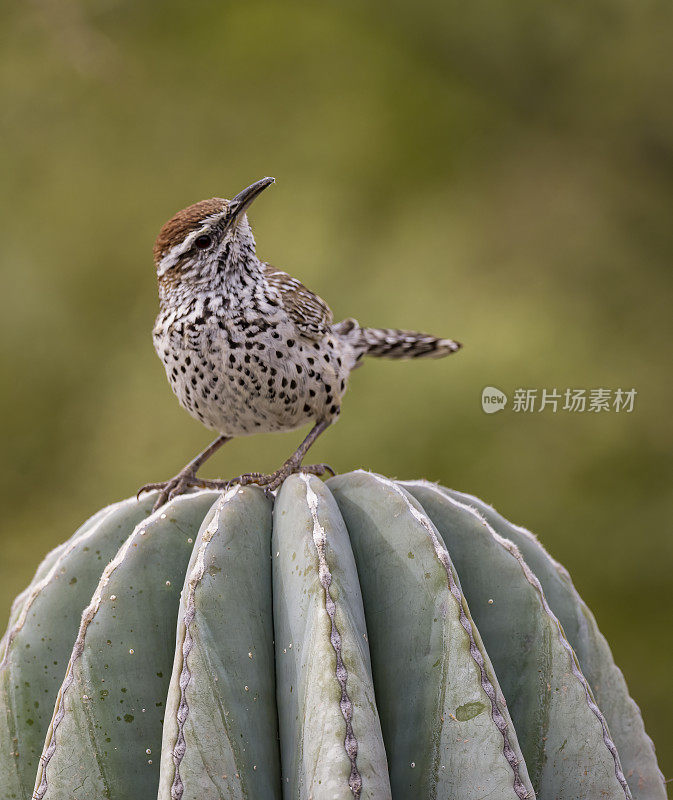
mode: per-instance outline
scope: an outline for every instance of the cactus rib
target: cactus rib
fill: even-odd
[[[34,800],[60,797],[77,784],[84,795],[129,796],[131,788],[139,793],[155,792],[159,766],[148,768],[151,763],[139,748],[162,740],[157,731],[165,696],[163,673],[168,672],[163,642],[177,615],[177,580],[182,583],[190,551],[191,533],[215,498],[214,493],[203,492],[193,497],[179,497],[138,524],[126,539],[103,571],[90,602],[83,612],[64,681],[59,690],[36,778]],[[115,702],[119,689],[130,713],[121,715]],[[165,549],[171,549],[171,558],[164,562],[159,556]],[[156,677],[147,667],[156,663],[160,667]],[[147,664],[136,681],[133,671]],[[120,659],[128,671],[115,669]],[[130,648],[125,643],[126,637],[137,644]],[[154,609],[155,615],[145,615],[145,608]]]
[[[391,794],[387,762],[372,678],[366,622],[357,570],[346,526],[335,500],[326,486],[315,477],[293,476],[285,481],[274,505],[273,562],[274,621],[277,673],[277,702],[283,771],[283,796],[288,800],[344,800],[359,795],[362,800],[390,800]],[[356,755],[357,778],[353,773],[353,759]]]
[[[102,509],[81,526],[66,542],[52,550],[38,568],[30,584],[13,605],[9,626],[0,646],[3,662],[0,671],[0,740],[14,742],[10,752],[0,749],[0,785],[6,796],[28,800],[33,794],[35,777],[58,690],[63,680],[63,664],[67,664],[81,620],[82,609],[89,601],[100,578],[101,568],[117,551],[137,523],[147,516],[149,501],[127,500]]]
[[[469,507],[452,500],[455,504],[460,505],[471,513],[480,518],[493,535],[496,541],[511,553],[521,565],[524,575],[538,593],[544,610],[552,620],[557,630],[561,645],[567,652],[571,671],[583,687],[588,706],[600,723],[604,742],[614,760],[615,776],[622,787],[627,800],[631,800],[631,792],[622,770],[616,747],[610,735],[604,716],[596,704],[593,694],[580,668],[575,654],[565,635],[558,619],[551,609],[544,594],[541,584],[524,560],[515,544],[497,534],[477,512]]]
[[[318,497],[311,487],[310,479],[307,474],[300,474],[306,485],[306,498],[313,522],[313,539],[319,559],[319,579],[325,593],[325,609],[330,621],[330,640],[336,656],[336,678],[340,686],[341,692],[340,708],[346,724],[346,731],[344,746],[351,764],[351,771],[348,783],[355,800],[359,800],[362,789],[362,778],[357,766],[358,743],[353,731],[352,722],[353,706],[347,691],[348,674],[343,662],[341,643],[341,637],[336,624],[336,604],[331,593],[332,576],[326,558],[326,533],[318,518]]]
[[[489,540],[493,541],[516,561],[523,579],[533,590],[538,606],[549,621],[551,634],[555,635],[560,649],[556,652],[564,657],[565,665],[563,672],[567,671],[576,679],[580,693],[593,717],[600,726],[600,740],[610,754],[605,764],[606,769],[611,763],[619,790],[615,784],[615,790],[630,800],[631,794],[622,769],[617,752],[603,715],[596,704],[589,686],[581,670],[575,654],[565,635],[562,627],[548,603],[540,582],[523,558],[518,548],[514,543],[498,534],[481,514],[474,508],[446,494],[433,485],[423,482],[409,482],[405,484],[418,496],[419,501],[429,505],[428,493],[435,496],[437,502],[458,510],[458,514],[466,514],[473,519],[477,526],[474,530],[474,535],[485,528]],[[462,551],[452,529],[455,524],[450,516],[446,516],[440,525],[436,509],[433,513],[438,524],[449,538],[452,548],[456,546],[456,555]],[[523,748],[527,758],[532,757],[532,751]],[[463,562],[462,567],[467,579],[467,563]],[[533,742],[529,739],[529,743],[539,747],[539,743]],[[575,746],[580,746],[580,742],[575,742]],[[515,714],[515,721],[520,716]],[[563,747],[557,753],[562,753]]]
[[[186,750],[184,728],[189,712],[189,707],[186,695],[187,687],[192,677],[188,663],[188,659],[193,646],[193,641],[190,628],[195,616],[195,591],[205,572],[205,556],[207,548],[218,529],[220,514],[223,508],[238,491],[236,486],[227,490],[217,502],[214,515],[208,526],[201,540],[197,553],[196,561],[188,577],[187,584],[187,592],[183,622],[185,629],[184,640],[182,646],[182,669],[179,680],[180,698],[177,715],[178,729],[177,740],[172,752],[175,769],[174,779],[171,788],[171,797],[175,800],[181,800],[184,792],[184,786],[180,773],[180,766]]]
[[[162,800],[202,800],[213,798],[236,800],[280,800],[280,765],[274,679],[270,549],[271,527],[271,503],[257,487],[234,486],[218,498],[201,523],[184,579],[179,610],[170,683],[168,688],[162,738],[158,798]]]
[[[443,493],[476,508],[496,531],[514,542],[519,548],[526,562],[540,581],[549,604],[561,623],[565,635],[577,655],[581,669],[605,718],[633,796],[641,800],[665,800],[667,795],[663,776],[658,768],[654,745],[645,730],[640,710],[629,694],[623,673],[614,662],[608,643],[600,631],[594,616],[580,596],[567,570],[550,555],[532,532],[505,519],[491,506],[471,495],[441,487],[435,487]]]
[[[64,680],[56,699],[53,719],[48,731],[45,743],[45,749],[41,758],[37,776],[34,800],[43,800],[48,788],[48,780],[47,775],[48,767],[56,748],[56,734],[65,714],[64,700],[67,693],[74,681],[74,664],[81,655],[84,649],[84,642],[88,628],[100,607],[104,590],[108,583],[112,574],[124,560],[127,553],[137,539],[160,515],[160,511],[155,513],[137,526],[113,559],[108,564],[103,571],[98,585],[89,604],[83,611],[80,625],[69,662]]]
[[[469,638],[469,648],[471,656],[479,668],[482,687],[491,704],[491,718],[503,737],[503,753],[513,772],[513,785],[516,796],[524,800],[530,796],[520,776],[518,760],[509,740],[508,725],[497,704],[495,689],[486,671],[484,659],[476,643],[472,624],[465,612],[463,595],[456,582],[450,558],[444,542],[440,538],[433,524],[428,516],[416,508],[405,491],[394,482],[381,476],[374,476],[379,482],[395,491],[403,500],[412,516],[420,523],[427,533],[439,561],[446,572],[449,589],[458,604],[460,623]]]
[[[368,628],[375,690],[381,713],[382,730],[389,759],[391,786],[396,800],[424,797],[456,797],[473,800],[487,796],[507,800],[535,797],[510,716],[496,676],[458,582],[450,556],[442,562],[428,530],[411,510],[423,513],[418,504],[371,473],[360,471],[330,479],[327,484],[338,504],[349,531],[358,570]],[[515,767],[505,755],[505,740],[492,715],[492,698],[507,726],[507,740],[514,755]],[[485,691],[479,660],[494,694],[490,697]],[[453,592],[447,574],[447,562],[451,571]],[[517,774],[523,787],[514,788]],[[470,636],[464,625],[466,619],[470,624]],[[475,661],[474,646],[480,656]]]

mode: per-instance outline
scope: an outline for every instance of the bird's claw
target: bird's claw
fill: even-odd
[[[267,495],[279,488],[286,478],[293,474],[304,473],[321,476],[328,472],[335,476],[335,470],[329,465],[324,463],[304,466],[293,462],[286,462],[282,467],[272,473],[266,474],[257,472],[245,473],[229,480],[200,480],[198,485],[207,488],[225,491],[235,485],[245,486],[254,484],[262,487]]]
[[[257,472],[246,473],[229,480],[198,478],[193,471],[182,471],[168,481],[146,484],[139,489],[136,496],[138,500],[143,492],[160,491],[153,507],[154,512],[176,497],[186,492],[190,487],[195,487],[225,491],[235,485],[244,486],[254,484],[263,488],[267,496],[279,488],[288,476],[298,473],[305,473],[321,476],[328,472],[335,476],[335,471],[330,465],[323,463],[303,466],[290,460],[273,473],[266,474]]]
[[[160,492],[154,505],[152,510],[156,511],[168,502],[180,495],[185,493],[190,488],[196,486],[202,487],[205,482],[200,479],[192,472],[183,471],[166,482],[150,483],[146,484],[139,489],[136,496],[139,500],[141,493],[158,490]]]

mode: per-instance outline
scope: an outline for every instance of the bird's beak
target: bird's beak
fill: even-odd
[[[275,182],[274,177],[266,177],[249,186],[234,197],[229,204],[229,224],[233,223],[266,188]]]

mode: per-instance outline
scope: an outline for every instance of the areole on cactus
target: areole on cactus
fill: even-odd
[[[511,524],[478,499],[422,481],[398,482],[360,471],[322,481],[302,473],[286,480],[274,501],[257,488],[234,486],[223,494],[203,490],[182,496],[152,514],[153,496],[123,501],[100,511],[41,563],[30,586],[15,601],[0,653],[0,797],[25,800],[260,798],[409,798],[614,799],[661,800],[667,796],[650,739],[603,636],[565,571],[528,531]]]

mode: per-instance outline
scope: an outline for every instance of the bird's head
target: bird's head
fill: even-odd
[[[154,246],[154,260],[160,288],[169,291],[179,286],[202,286],[221,278],[228,268],[245,268],[246,262],[255,259],[255,242],[245,211],[260,193],[274,182],[274,178],[266,177],[249,186],[232,199],[214,198],[201,201],[178,212],[162,227]]]

